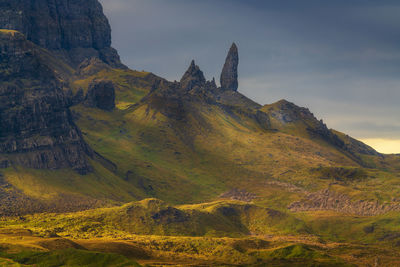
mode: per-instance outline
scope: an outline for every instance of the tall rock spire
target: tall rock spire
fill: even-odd
[[[196,65],[194,60],[192,60],[191,64],[188,69],[183,76],[180,82],[181,83],[181,87],[187,89],[185,90],[190,90],[197,86],[201,87],[205,85],[206,81],[206,80],[203,73],[197,65]]]
[[[222,89],[226,90],[230,90],[237,91],[238,89],[238,68],[239,60],[238,49],[235,43],[233,43],[230,49],[228,54],[222,71],[220,80],[221,86]]]

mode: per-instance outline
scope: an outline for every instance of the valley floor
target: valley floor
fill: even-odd
[[[67,231],[56,233],[57,229],[48,230],[45,225],[46,221],[52,222],[60,220],[61,217],[74,224],[73,213],[54,215],[50,214],[38,215],[16,218],[3,218],[0,227],[0,266],[159,266],[400,266],[400,252],[395,245],[388,243],[335,241],[329,240],[322,235],[304,234],[275,234],[261,235],[251,234],[239,237],[191,236],[142,235],[119,232],[108,232],[103,230],[94,233],[87,225],[75,225],[75,229],[69,228],[65,222]]]

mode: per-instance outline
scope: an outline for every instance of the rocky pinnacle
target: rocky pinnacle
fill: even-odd
[[[222,71],[220,80],[221,86],[222,89],[226,90],[230,90],[237,91],[238,89],[238,68],[239,60],[238,49],[235,43],[233,43],[230,49],[226,59],[225,64]]]
[[[186,90],[190,90],[197,86],[200,87],[204,86],[206,82],[206,80],[203,73],[197,65],[196,65],[194,60],[192,60],[191,64],[188,69],[183,76],[180,82],[182,87],[186,89]]]

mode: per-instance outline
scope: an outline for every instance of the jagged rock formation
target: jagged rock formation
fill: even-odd
[[[149,95],[142,100],[148,99],[152,94],[161,94],[167,97],[180,98],[180,100],[188,100],[189,98],[193,101],[194,100],[207,99],[214,98],[217,93],[218,89],[215,83],[215,78],[211,81],[207,81],[203,73],[197,65],[196,65],[194,60],[192,60],[190,66],[184,74],[179,82],[169,82],[165,80],[161,79],[155,80]]]
[[[165,80],[158,80],[154,83],[150,92],[146,97],[144,97],[138,105],[144,104],[156,109],[164,115],[172,119],[179,121],[183,121],[188,117],[192,117],[199,112],[198,107],[194,107],[195,103],[202,105],[214,105],[222,109],[231,116],[238,118],[238,116],[245,116],[253,120],[265,129],[269,129],[269,119],[267,114],[260,110],[258,110],[261,106],[245,97],[235,90],[227,90],[216,85],[214,77],[211,81],[207,81],[203,73],[193,60],[179,82],[169,82]],[[207,123],[206,120],[202,120],[204,127]],[[196,118],[200,121],[201,114]],[[236,56],[237,59],[237,47],[236,50]],[[232,56],[228,56],[230,59]],[[237,46],[233,45],[234,48]]]
[[[188,69],[185,73],[181,79],[180,84],[181,82],[181,87],[186,90],[189,91],[195,87],[202,87],[206,84],[206,80],[203,73],[200,69],[199,66],[196,65],[194,60],[193,59]]]
[[[285,125],[291,123],[304,122],[311,126],[311,124],[318,124],[317,120],[314,116],[310,111],[310,110],[306,108],[300,107],[292,103],[285,100],[281,100],[276,103],[272,105],[266,105],[262,108],[265,111],[281,125]]]
[[[313,137],[319,137],[332,144],[340,148],[344,148],[344,144],[342,140],[328,129],[326,125],[322,120],[318,120],[314,115],[308,108],[300,107],[292,103],[285,100],[281,100],[276,103],[272,105],[266,105],[261,109],[268,114],[272,119],[276,123],[273,123],[273,127],[275,127],[278,129],[283,129],[288,126],[293,125],[298,125],[305,128],[309,135]]]
[[[45,169],[72,168],[83,174],[91,170],[87,157],[92,152],[84,142],[79,130],[74,124],[68,106],[68,101],[56,76],[55,72],[48,64],[48,55],[32,43],[26,40],[23,35],[17,32],[0,31],[0,79],[4,82],[0,83],[0,156],[6,159],[2,167],[7,167],[10,163],[24,166],[30,168]]]
[[[143,98],[141,102],[145,102],[156,95],[169,98],[171,102],[182,102],[183,99],[191,102],[196,101],[202,101],[211,104],[218,105],[225,108],[229,112],[236,108],[243,109],[239,112],[246,113],[263,125],[263,128],[268,128],[268,117],[263,111],[259,110],[262,106],[247,98],[237,91],[237,77],[238,53],[237,46],[233,44],[228,55],[221,77],[225,82],[221,83],[226,87],[217,87],[214,77],[211,81],[207,81],[203,73],[193,60],[179,82],[171,82],[161,79],[157,79],[151,87],[150,94]]]
[[[121,63],[116,50],[111,47],[111,29],[108,21],[103,12],[101,4],[96,0],[37,0],[33,1],[29,0],[0,0],[0,28],[5,29],[17,30],[26,35],[27,39],[40,46],[54,52],[72,65],[77,67],[84,59],[95,57],[114,67],[124,67]]]
[[[227,90],[237,91],[238,89],[238,68],[239,60],[238,49],[235,43],[233,43],[230,49],[228,54],[222,71],[220,80],[221,86],[222,89]]]
[[[90,84],[86,97],[85,105],[109,111],[115,108],[115,91],[114,84],[110,81],[95,81]]]
[[[281,100],[276,103],[272,105],[267,105],[262,108],[276,123],[272,125],[279,129],[283,128],[289,125],[302,125],[308,133],[312,136],[316,137],[320,137],[333,144],[339,147],[343,147],[344,143],[335,135],[332,133],[322,121],[315,118],[314,114],[310,112],[308,108],[299,107],[292,103],[285,100]]]
[[[265,112],[270,117],[272,122],[271,126],[276,129],[281,130],[295,126],[303,128],[307,131],[308,135],[314,138],[317,137],[322,139],[342,150],[350,153],[354,160],[358,161],[362,164],[357,154],[373,155],[380,156],[380,154],[370,147],[360,142],[333,130],[329,129],[323,121],[316,118],[312,112],[307,108],[300,107],[292,103],[285,100],[281,100],[276,103],[262,107],[261,110]]]

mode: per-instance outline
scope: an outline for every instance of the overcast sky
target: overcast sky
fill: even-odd
[[[208,78],[219,77],[227,51],[233,41],[237,43],[240,55],[239,76],[239,91],[262,105],[284,99],[309,108],[318,118],[322,118],[330,128],[334,128],[366,142],[382,152],[400,153],[400,1],[337,0],[333,1],[309,0],[270,0],[101,0],[113,30],[113,45],[119,52],[124,63],[133,69],[150,71],[170,80],[179,80],[193,58]]]

